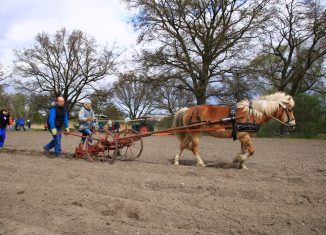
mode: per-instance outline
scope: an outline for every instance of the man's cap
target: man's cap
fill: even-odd
[[[84,102],[84,104],[91,104],[91,101],[89,99],[85,99]]]

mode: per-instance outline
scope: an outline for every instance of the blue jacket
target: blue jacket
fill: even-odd
[[[21,125],[25,125],[25,120],[23,118],[19,120],[19,124]]]
[[[48,129],[51,130],[54,128],[55,128],[56,112],[55,108],[53,107],[51,107],[49,112],[48,123],[49,126]],[[68,126],[68,115],[66,111],[64,119],[64,127],[67,128]]]

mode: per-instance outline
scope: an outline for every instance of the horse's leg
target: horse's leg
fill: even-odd
[[[240,140],[241,146],[241,150],[239,154],[234,158],[233,162],[236,163],[242,161],[242,160],[248,158],[245,155],[245,154],[247,150],[246,146],[243,140],[244,140],[244,136],[238,137],[240,136],[236,137]]]
[[[200,156],[199,151],[199,144],[200,134],[196,133],[192,133],[194,134],[191,134],[191,145],[190,147],[197,161],[197,166],[204,167],[205,167],[205,165]]]
[[[190,135],[185,135],[185,137],[183,137],[180,141],[179,149],[177,151],[174,158],[174,163],[175,165],[179,165],[179,159],[183,150],[186,148],[189,148],[189,144],[191,140],[189,136]]]
[[[246,135],[241,138],[238,139],[241,141],[241,153],[236,156],[234,160],[234,162],[239,162],[239,169],[248,169],[248,167],[244,164],[248,157],[250,157],[254,154],[255,150],[255,149],[252,143],[251,138],[249,135]]]
[[[241,154],[244,154],[246,151],[246,147],[242,141],[241,143]]]

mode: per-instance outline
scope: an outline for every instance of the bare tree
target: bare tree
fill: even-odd
[[[113,95],[112,90],[110,89],[99,89],[92,93],[90,97],[92,102],[92,107],[96,114],[103,114],[104,109],[112,103]]]
[[[156,94],[157,87],[151,85],[146,83],[139,82],[140,78],[133,73],[129,73],[125,74],[120,74],[119,79],[114,85],[114,92],[116,99],[117,104],[121,109],[125,113],[126,113],[129,118],[134,119],[147,114],[154,110],[154,98]]]
[[[55,99],[47,94],[43,94],[31,93],[27,96],[29,101],[29,105],[32,112],[38,112],[45,113],[49,108],[54,101]]]
[[[5,79],[3,68],[2,64],[0,64],[0,97],[2,100],[3,92],[3,82]],[[2,101],[1,102],[2,104]]]
[[[41,33],[37,35],[35,44],[32,48],[15,51],[15,70],[17,74],[27,79],[23,80],[22,84],[24,88],[37,93],[47,93],[54,97],[63,96],[67,102],[67,107],[69,113],[76,103],[87,96],[87,90],[93,90],[94,85],[113,72],[115,63],[116,56],[113,49],[104,48],[100,50],[94,39],[90,38],[81,31],[75,30],[69,34],[65,28],[58,31],[52,36],[47,33]]]
[[[26,95],[15,93],[17,94],[5,94],[1,97],[1,101],[2,105],[10,110],[10,113],[13,118],[15,118],[20,117],[25,118],[29,115],[30,111],[28,98]]]
[[[9,96],[5,94],[4,88],[8,85],[6,82],[7,76],[8,78],[6,71],[5,72],[5,68],[1,63],[0,65],[0,106],[3,107],[8,107],[9,100]]]
[[[326,36],[326,9],[316,1],[309,0],[304,2],[296,0],[286,1],[281,0],[278,11],[275,11],[275,16],[270,27],[265,29],[268,35],[267,40],[262,51],[258,57],[253,60],[251,65],[254,72],[258,77],[263,78],[263,82],[270,87],[270,86],[280,91],[285,91],[292,95],[304,92],[310,90],[320,90],[324,87],[325,75]]]
[[[121,119],[124,117],[124,113],[121,111],[119,109],[116,105],[114,101],[114,94],[113,89],[110,85],[105,89],[101,89],[97,90],[90,96],[92,103],[92,107],[96,114],[102,114],[107,115],[109,119],[114,120]]]
[[[221,82],[220,75],[229,68],[227,63],[230,59],[234,59],[242,48],[248,45],[248,41],[254,37],[258,32],[257,28],[263,23],[265,19],[264,8],[270,0],[197,0],[123,0],[133,7],[139,9],[139,14],[133,19],[134,27],[141,32],[139,39],[140,42],[149,42],[154,41],[159,46],[153,49],[144,50],[143,55],[144,63],[150,67],[160,70],[163,74],[169,72],[179,74],[178,78],[188,90],[192,92],[196,98],[197,104],[201,104],[205,103],[208,95],[207,90],[212,84]]]
[[[4,68],[2,64],[0,64],[0,84],[2,84],[6,77],[5,78],[5,73]]]
[[[184,89],[182,85],[178,80],[174,79],[169,79],[169,80],[160,84],[160,88],[157,93],[158,94],[154,97],[155,107],[156,109],[160,110],[164,110],[168,112],[168,113],[172,115],[178,110],[181,108],[189,106],[194,105],[195,101],[195,97],[194,97],[193,93],[190,92]],[[164,78],[163,81],[165,80]]]
[[[220,87],[216,88],[212,87],[209,91],[211,94],[211,96],[217,99],[218,103],[236,103],[236,102],[244,99],[248,99],[252,98],[253,94],[255,93],[256,87],[255,82],[247,76],[245,72],[241,71],[237,72],[223,76],[223,83]]]

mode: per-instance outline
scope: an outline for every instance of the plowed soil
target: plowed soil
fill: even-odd
[[[82,159],[77,160],[71,157],[75,147],[79,141],[78,137],[68,136],[62,137],[64,155],[58,158],[43,155],[42,146],[51,139],[49,132],[7,132],[6,149],[0,150],[0,234],[129,234],[309,234],[326,234],[326,141],[286,139],[282,138],[269,139],[255,138],[256,154],[246,163],[250,170],[238,170],[231,162],[240,148],[239,142],[228,139],[219,139],[204,136],[201,140],[201,155],[207,167],[199,168],[190,152],[185,153],[180,160],[180,166],[171,165],[171,160],[178,145],[177,138],[173,136],[155,137],[144,138],[144,151],[140,158],[133,162],[117,161],[113,164],[103,163],[91,163]]]

